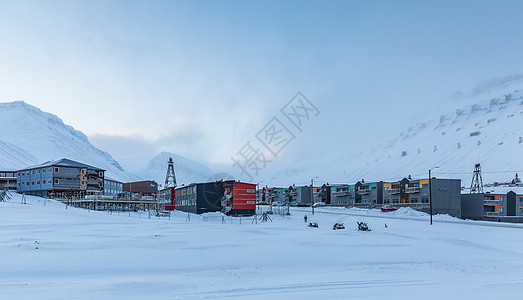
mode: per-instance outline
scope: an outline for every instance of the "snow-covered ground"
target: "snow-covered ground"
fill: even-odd
[[[148,213],[113,213],[90,211],[68,207],[56,202],[34,197],[27,197],[27,204],[21,204],[20,195],[15,194],[9,202],[0,203],[0,297],[4,299],[141,299],[203,299],[207,298],[304,299],[485,299],[518,298],[523,288],[523,226],[508,223],[506,227],[491,226],[486,222],[463,221],[444,216],[434,216],[434,225],[430,226],[426,214],[406,209],[392,213],[342,208],[318,208],[314,217],[307,208],[294,208],[288,217],[273,215],[270,223],[252,223],[253,218],[225,218],[225,225],[219,213],[202,216],[192,215],[189,222],[185,213],[174,213],[171,219],[148,217]],[[367,221],[372,232],[358,232],[356,221]],[[308,228],[302,219],[306,213],[310,221],[319,223],[319,228]],[[336,222],[344,222],[347,229],[334,231],[331,226]]]

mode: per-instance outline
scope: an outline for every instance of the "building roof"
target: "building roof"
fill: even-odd
[[[104,177],[104,181],[105,180],[113,182],[122,183],[123,185],[123,182],[109,177]]]
[[[484,187],[484,193],[487,194],[506,194],[511,191],[512,191],[519,195],[523,195],[523,187],[513,186],[514,187],[506,186],[498,186],[496,187]]]
[[[83,168],[91,169],[99,171],[104,171],[106,170],[100,168],[89,165],[75,161],[69,159],[63,158],[62,159],[55,161],[48,161],[38,165],[31,166],[20,170],[26,170],[38,168],[54,166]]]

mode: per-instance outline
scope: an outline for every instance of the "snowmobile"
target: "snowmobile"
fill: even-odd
[[[344,224],[342,223],[335,223],[333,227],[333,230],[345,229]]]
[[[319,228],[318,223],[310,223],[309,222],[308,227],[313,227],[318,228],[318,226]]]
[[[363,231],[371,231],[371,229],[369,229],[367,223],[361,222],[357,222],[358,226],[358,230]]]

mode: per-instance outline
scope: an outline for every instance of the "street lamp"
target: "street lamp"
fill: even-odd
[[[320,178],[317,176],[311,179],[311,201],[312,213],[314,216],[314,198],[313,187],[313,183],[314,179]]]
[[[431,175],[431,171],[434,169],[439,168],[439,166],[432,167],[434,168],[429,169],[429,196],[430,214],[430,223],[432,226],[432,201],[431,182],[432,178]]]
[[[256,208],[255,215],[257,215],[257,213],[259,206],[260,198],[261,200],[259,188],[260,183],[264,182],[262,181],[261,181],[257,183],[256,196]]]

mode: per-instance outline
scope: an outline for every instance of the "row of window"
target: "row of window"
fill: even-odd
[[[420,202],[418,198],[410,198],[408,203],[425,203],[429,203],[429,199],[425,197],[422,197]],[[400,203],[400,199],[396,198],[391,200],[393,201],[391,202],[389,198],[385,198],[387,199],[384,199],[384,204],[389,204],[391,203],[396,204]]]
[[[197,190],[197,187],[195,186],[191,188],[190,187],[188,188],[180,189],[175,191],[177,197],[178,196],[182,196],[196,194]]]
[[[17,175],[18,177],[23,176],[33,175],[42,173],[43,174],[47,172],[51,173],[52,172],[52,168],[41,168],[43,169],[31,170],[32,171],[17,172]],[[57,167],[55,167],[55,172],[59,172],[59,168]]]
[[[15,177],[15,172],[2,172],[1,174],[0,172],[0,177]]]
[[[29,171],[17,172],[17,175],[18,177],[23,176],[27,176],[31,175],[40,174],[40,173],[45,174],[46,172],[51,173],[53,170],[50,166],[49,168],[45,168],[33,170]],[[86,175],[87,170],[85,169],[81,169],[80,171],[82,175]],[[54,167],[54,172],[57,173],[59,173],[59,167]],[[103,171],[99,171],[98,173],[99,177],[103,177]]]
[[[106,189],[105,188],[104,193],[109,194],[113,194],[120,193],[123,191],[121,190]]]
[[[29,182],[24,182],[18,183],[18,186],[25,185],[29,186],[31,185],[35,185],[35,181],[30,181],[32,182],[27,181]],[[44,185],[47,184],[51,184],[52,181],[50,180],[42,180],[42,184]],[[55,184],[59,184],[59,180],[57,177],[54,181]],[[36,185],[40,185],[40,181],[38,179],[36,182]]]
[[[113,186],[118,188],[122,188],[123,186],[123,184],[122,183],[118,183],[110,181],[105,180],[105,186]]]
[[[25,185],[29,186],[31,185],[35,185],[35,181],[30,181],[32,182],[27,181],[29,182],[24,182],[18,183],[18,186]],[[44,185],[47,184],[51,184],[52,180],[42,180],[42,184]],[[55,178],[54,180],[54,184],[60,184],[60,180],[59,178]],[[81,181],[81,185],[86,185],[86,181]],[[40,185],[40,181],[38,179],[36,182],[36,185]],[[103,186],[102,182],[99,182],[99,186],[101,187]]]
[[[180,200],[176,201],[176,205],[179,206],[196,206],[196,199],[188,199],[186,200]]]

